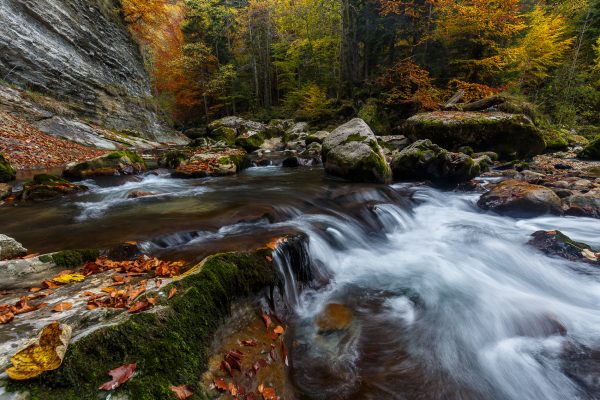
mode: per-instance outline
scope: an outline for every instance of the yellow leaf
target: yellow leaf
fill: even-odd
[[[81,274],[73,273],[75,274],[67,274],[63,275],[53,278],[52,282],[59,284],[66,284],[76,282],[82,282],[85,278],[85,276]]]
[[[27,380],[38,376],[44,372],[58,369],[62,363],[72,334],[72,330],[70,326],[54,322],[44,328],[35,343],[31,344],[18,352],[11,358],[12,366],[5,371],[12,380]]]

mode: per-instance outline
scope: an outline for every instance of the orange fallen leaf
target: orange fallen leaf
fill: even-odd
[[[72,309],[73,306],[72,303],[67,302],[63,302],[55,306],[52,310],[54,312],[61,312],[66,311]]]
[[[270,242],[266,244],[266,247],[272,250],[276,250],[278,246],[282,243],[286,241],[286,238],[284,237],[276,237],[278,238],[273,238]]]
[[[285,329],[281,326],[277,326],[274,330],[275,333],[279,335],[282,335],[285,331]]]
[[[272,262],[273,260],[273,258],[269,256],[267,256],[265,257],[267,261]]]
[[[10,322],[14,319],[14,313],[8,311],[0,315],[0,324],[6,324]]]
[[[38,288],[36,287],[34,288],[30,288],[29,291],[31,293],[36,293],[42,290],[42,288]]]
[[[108,372],[108,373],[112,378],[112,380],[103,384],[103,385],[99,387],[99,390],[110,391],[115,389],[132,378],[134,376],[137,366],[137,362],[136,363],[123,365]]]
[[[146,310],[152,307],[152,304],[145,300],[143,300],[137,302],[130,307],[129,306],[128,312],[131,313],[138,313]]]
[[[178,288],[174,287],[169,291],[168,298],[169,300],[173,298],[177,293],[177,289]]]
[[[228,390],[228,386],[224,380],[220,378],[218,378],[213,381],[213,382],[216,389],[224,392]]]
[[[178,400],[185,400],[192,396],[194,393],[192,389],[189,385],[183,385],[179,386],[171,386],[170,388],[175,394]]]
[[[47,280],[43,282],[43,286],[49,289],[55,289],[60,287],[60,285],[58,285],[52,281],[51,280]]]

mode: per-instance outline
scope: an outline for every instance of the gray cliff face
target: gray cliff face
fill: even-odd
[[[81,118],[109,128],[138,131],[147,138],[161,142],[169,141],[171,136],[166,127],[161,124],[150,102],[151,95],[149,79],[138,49],[114,10],[118,7],[116,0],[1,0],[0,5],[0,78],[28,89],[48,94],[62,101]]]

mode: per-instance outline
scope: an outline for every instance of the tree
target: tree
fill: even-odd
[[[565,18],[561,16],[547,13],[539,4],[528,16],[529,24],[528,30],[517,46],[506,50],[505,54],[510,63],[510,68],[518,75],[521,86],[530,87],[547,78],[551,69],[562,65],[568,52],[575,41],[575,37],[566,37],[569,29]]]
[[[435,0],[436,26],[435,34],[436,38],[447,46],[452,59],[451,63],[460,67],[455,75],[465,81],[480,83],[493,77],[506,66],[506,61],[501,52],[517,34],[527,28],[521,10],[522,6],[520,0]]]

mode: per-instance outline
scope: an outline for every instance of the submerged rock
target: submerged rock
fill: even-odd
[[[555,256],[567,259],[571,261],[580,261],[600,265],[600,260],[597,252],[588,245],[584,243],[574,241],[559,231],[538,231],[533,234],[529,244],[546,254],[551,256]]]
[[[26,200],[39,201],[55,199],[63,196],[81,192],[87,190],[87,186],[75,184],[59,177],[47,174],[40,174],[34,176],[33,180],[24,184],[21,199]]]
[[[428,139],[445,148],[452,150],[457,149],[462,146],[470,146],[476,151],[493,151],[505,158],[523,158],[542,153],[546,147],[543,136],[530,119],[524,115],[495,112],[449,112],[434,112],[419,114],[408,119],[403,127],[406,134],[416,140],[421,139]]]
[[[126,151],[117,151],[81,163],[69,164],[64,172],[64,175],[70,177],[78,179],[83,179],[95,176],[108,176],[121,174],[126,175],[130,175],[142,172],[146,169],[144,159],[134,152]]]
[[[25,256],[27,253],[27,249],[23,247],[23,245],[12,238],[4,234],[0,234],[0,260],[7,260]]]
[[[15,169],[11,166],[10,162],[1,154],[0,155],[0,183],[3,183],[12,181],[16,179],[16,173]]]
[[[468,155],[461,153],[452,153],[434,144],[429,140],[419,140],[395,155],[391,163],[394,179],[399,180],[420,180],[422,179],[431,180],[437,183],[452,184],[466,182],[476,177],[487,170],[488,166],[491,164],[491,160],[486,156],[477,159],[473,159]]]
[[[320,314],[316,318],[315,322],[320,332],[324,333],[328,332],[345,330],[349,328],[354,319],[352,310],[341,304],[328,304]]]
[[[357,118],[335,129],[323,142],[322,154],[325,170],[329,174],[353,181],[384,183],[391,181],[392,173],[374,134],[368,125],[362,120]]]
[[[224,149],[220,150],[204,151],[194,155],[187,161],[182,163],[172,174],[173,177],[182,178],[201,178],[215,176],[221,176],[234,175],[245,168],[249,167],[249,162],[247,154],[244,150],[236,149]]]
[[[546,187],[527,183],[527,182],[510,179],[502,182],[497,185],[489,192],[481,196],[478,204],[480,208],[515,217],[533,217],[546,214],[562,214],[562,205],[561,200],[554,191]]]

